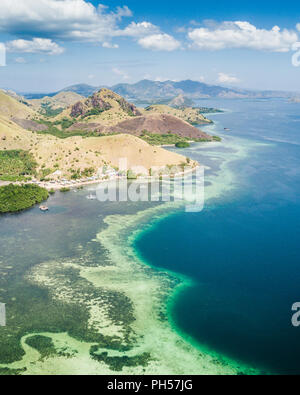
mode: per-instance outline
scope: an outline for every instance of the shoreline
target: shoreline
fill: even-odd
[[[63,182],[59,183],[59,182],[54,183],[48,182],[31,182],[33,181],[25,182],[19,182],[0,181],[0,187],[10,185],[10,184],[17,185],[36,185],[49,191],[53,190],[58,191],[63,188],[76,189],[86,186],[98,184],[107,183],[113,181],[125,180],[130,181],[139,181],[137,180],[146,181],[154,181],[161,178],[163,179],[170,178],[174,179],[196,172],[201,166],[199,163],[198,165],[185,171],[177,173],[171,176],[166,174],[161,176],[142,176],[132,180],[128,180],[126,176],[122,177],[118,177],[107,179],[98,179],[86,181],[81,181],[73,183],[71,182]]]

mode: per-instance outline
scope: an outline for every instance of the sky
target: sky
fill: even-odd
[[[231,0],[214,2],[190,1],[163,1],[154,0],[150,2],[130,0],[103,1],[89,0],[18,0],[12,4],[12,0],[0,0],[0,65],[6,52],[6,65],[0,66],[0,88],[23,92],[54,92],[79,82],[97,86],[111,86],[118,83],[133,83],[143,79],[162,81],[192,79],[210,84],[259,90],[287,90],[300,91],[300,2],[264,1],[235,1]]]

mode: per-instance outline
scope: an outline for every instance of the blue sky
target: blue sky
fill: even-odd
[[[12,0],[1,0],[0,27],[0,41],[7,47],[7,66],[0,68],[0,87],[26,92],[45,92],[54,91],[76,83],[87,83],[93,85],[111,85],[122,82],[132,83],[144,78],[156,80],[172,80],[193,79],[208,83],[253,89],[300,90],[300,68],[292,65],[292,55],[296,56],[295,45],[300,39],[300,6],[294,2],[270,1],[241,2],[228,0],[211,3],[195,1],[156,1],[146,2],[130,0],[116,1],[58,0],[19,0],[11,7]]]

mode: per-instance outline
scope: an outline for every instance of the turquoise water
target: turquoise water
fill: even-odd
[[[291,326],[291,305],[300,300],[300,162],[300,105],[277,100],[257,101],[204,101],[200,105],[227,109],[227,113],[210,116],[215,120],[214,133],[221,132],[235,138],[243,138],[246,145],[261,143],[246,156],[230,164],[230,169],[236,177],[234,190],[206,203],[205,209],[199,213],[179,213],[164,219],[148,230],[137,240],[135,245],[140,255],[152,265],[187,275],[195,281],[196,285],[182,292],[174,301],[171,313],[177,329],[200,343],[226,355],[250,364],[267,372],[300,374],[300,329]],[[216,155],[216,160],[211,162],[212,170],[218,166],[218,148],[208,148],[208,153],[195,143],[188,154],[194,158],[207,164],[207,154]],[[230,132],[224,132],[224,128],[231,128]]]

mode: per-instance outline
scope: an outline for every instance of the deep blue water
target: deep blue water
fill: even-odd
[[[227,356],[246,362],[267,372],[300,374],[300,329],[291,326],[291,305],[300,300],[300,105],[279,100],[253,101],[230,100],[226,101],[201,101],[201,105],[213,106],[230,110],[224,114],[212,116],[216,123],[215,132],[230,128],[230,136],[246,138],[250,143],[254,141],[266,144],[258,147],[245,159],[232,163],[231,167],[238,178],[237,188],[234,192],[206,204],[204,211],[197,213],[178,213],[161,221],[143,234],[135,243],[139,253],[152,265],[187,275],[195,280],[196,286],[187,289],[178,296],[172,312],[173,319],[179,329],[202,344]],[[191,156],[202,162],[202,150],[191,150]]]

